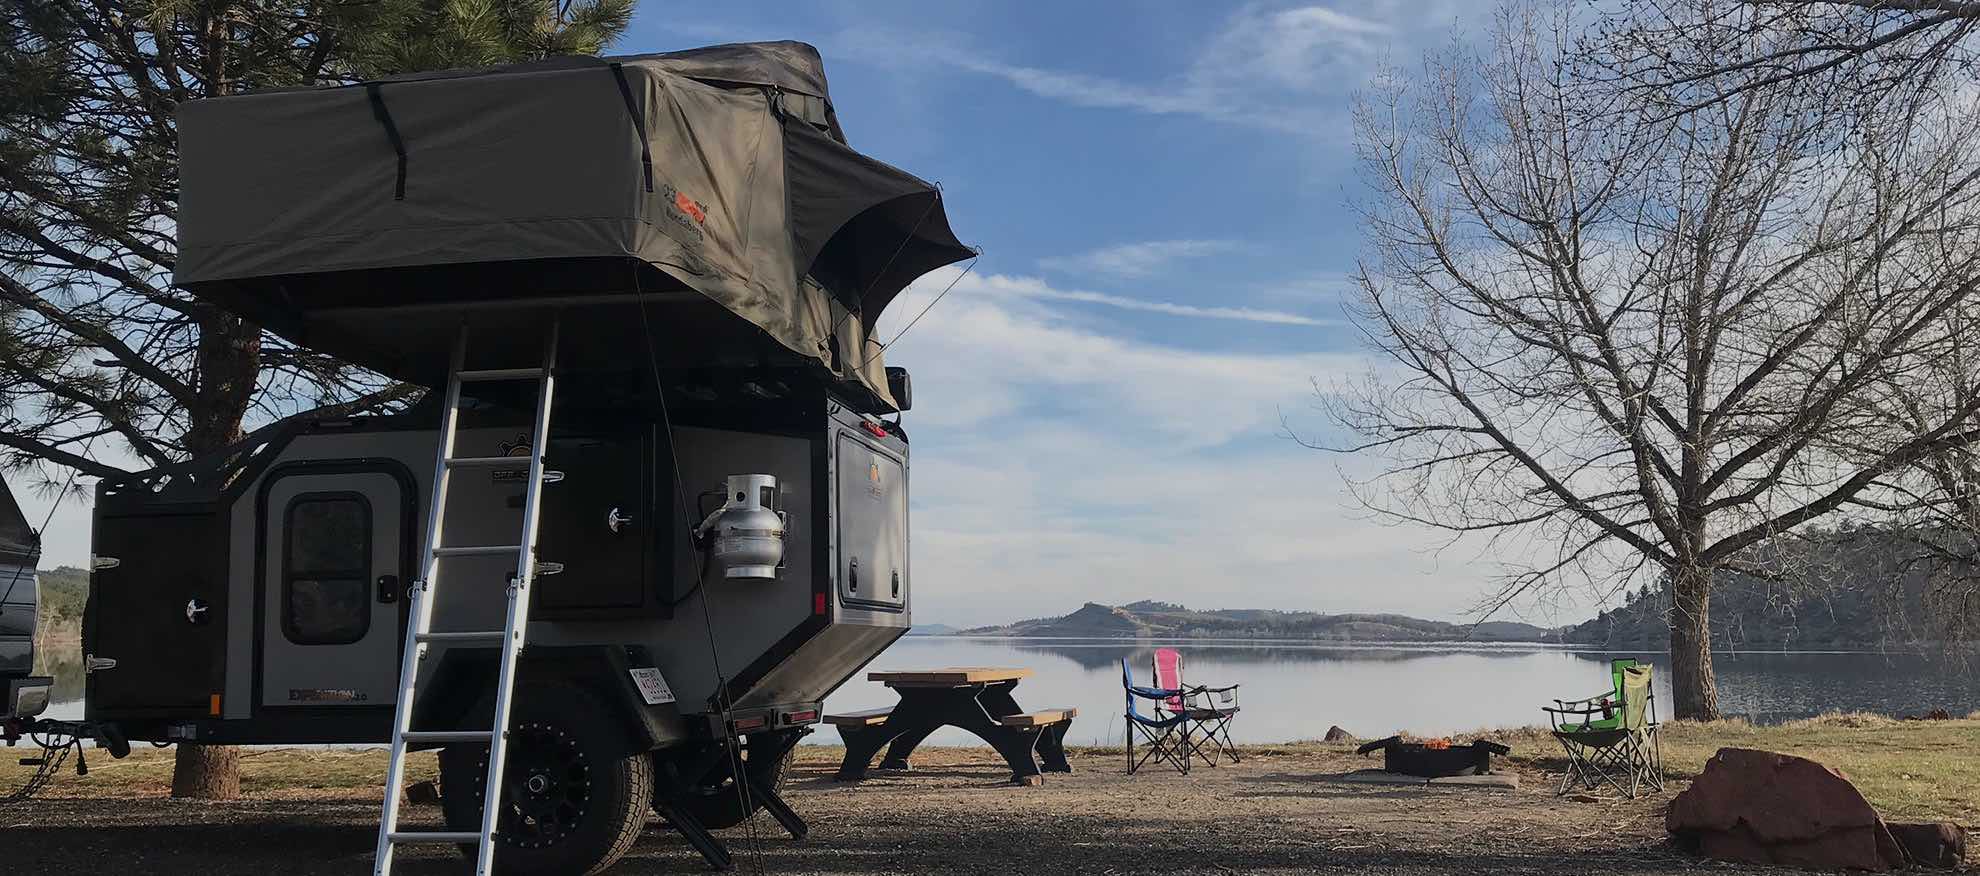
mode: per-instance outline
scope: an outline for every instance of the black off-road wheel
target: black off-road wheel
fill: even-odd
[[[532,684],[516,690],[495,852],[496,872],[505,876],[585,876],[604,870],[629,850],[646,824],[653,794],[652,759],[645,753],[627,754],[612,715],[589,693],[575,686]],[[488,747],[455,745],[440,752],[442,807],[449,831],[479,831],[488,755]],[[463,852],[472,859],[475,848],[463,845]]]
[[[695,787],[687,790],[680,800],[681,807],[710,829],[724,829],[742,824],[763,807],[759,796],[749,795],[747,808],[735,784],[733,770],[727,758],[723,758],[721,764]],[[747,737],[740,751],[743,769],[762,787],[779,790],[794,756],[796,739],[803,731],[786,731],[787,734],[758,734]],[[660,788],[655,793],[664,795],[668,789]],[[656,772],[656,779],[665,780]]]

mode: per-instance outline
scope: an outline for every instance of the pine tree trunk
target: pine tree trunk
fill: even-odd
[[[210,800],[226,800],[238,797],[240,790],[238,749],[228,746],[216,746],[193,744],[179,744],[176,751],[171,797]]]
[[[261,365],[259,327],[214,310],[200,318],[196,404],[190,411],[186,441],[187,449],[196,456],[226,447],[243,437],[243,419],[254,394]],[[233,799],[240,793],[239,752],[234,748],[183,743],[177,747],[172,785],[172,797],[218,800]]]
[[[1669,618],[1674,714],[1677,719],[1715,720],[1720,717],[1710,643],[1709,614],[1712,576],[1710,569],[1694,566],[1672,569],[1671,610]]]

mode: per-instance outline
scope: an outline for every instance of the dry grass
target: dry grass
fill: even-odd
[[[1718,749],[1729,747],[1758,749],[1800,755],[1839,770],[1850,779],[1879,810],[1894,820],[1946,820],[1968,825],[1980,824],[1980,759],[1972,755],[1980,746],[1980,711],[1964,719],[1945,721],[1907,721],[1866,713],[1835,713],[1763,727],[1738,718],[1707,723],[1679,721],[1665,724],[1662,731],[1666,773],[1675,779],[1695,777]],[[1489,738],[1515,747],[1514,761],[1542,765],[1560,756],[1557,747],[1543,727],[1465,733],[1464,738]]]
[[[1898,820],[1948,820],[1974,826],[1980,821],[1980,717],[1948,721],[1901,721],[1869,714],[1835,714],[1773,726],[1756,726],[1739,719],[1707,723],[1673,722],[1663,732],[1667,773],[1682,780],[1694,776],[1720,747],[1744,747],[1798,754],[1841,770],[1881,811]],[[277,797],[335,790],[369,791],[381,784],[385,765],[383,751],[365,750],[263,748],[244,751],[242,784],[247,795]],[[171,751],[142,747],[120,762],[92,750],[88,777],[63,776],[47,793],[57,797],[143,797],[164,795],[169,787]],[[1559,752],[1543,728],[1518,728],[1463,734],[1462,738],[1490,738],[1513,746],[1517,765],[1542,772],[1558,769]],[[1352,743],[1296,742],[1245,747],[1262,758],[1351,752]],[[0,791],[18,785],[28,772],[10,756],[0,760]],[[830,764],[840,756],[837,747],[808,746],[801,750],[804,763]],[[437,771],[433,756],[417,755],[411,769],[414,779],[431,779]],[[1119,748],[1078,749],[1079,756],[1101,759],[1118,756]]]
[[[384,751],[313,748],[249,748],[242,752],[241,784],[244,795],[262,797],[304,796],[325,791],[376,791],[382,785],[387,760]],[[87,750],[88,775],[74,776],[74,757],[64,769],[65,774],[44,792],[45,797],[70,799],[160,797],[169,793],[174,752],[141,745],[128,757],[118,761],[95,749]],[[17,764],[15,755],[0,761],[0,794],[22,783],[30,769]],[[437,778],[437,761],[431,753],[414,755],[407,769],[414,782]],[[27,755],[32,751],[15,749]]]

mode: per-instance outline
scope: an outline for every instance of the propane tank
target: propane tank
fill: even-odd
[[[737,474],[726,476],[725,504],[709,516],[696,531],[710,558],[711,566],[728,579],[775,579],[784,556],[787,515],[770,507],[777,504],[778,487],[775,476],[764,474]]]

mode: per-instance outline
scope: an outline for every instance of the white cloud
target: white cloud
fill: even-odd
[[[1091,291],[1055,288],[1036,278],[1004,275],[993,275],[975,278],[978,290],[986,294],[1046,301],[1059,301],[1096,304],[1119,309],[1157,313],[1193,319],[1213,319],[1296,326],[1316,326],[1337,324],[1336,320],[1323,319],[1286,311],[1240,306],[1204,306],[1144,299]]]
[[[1352,15],[1321,4],[1279,8],[1253,3],[1237,9],[1200,47],[1179,72],[1147,83],[1073,70],[1011,63],[975,49],[967,37],[861,28],[839,34],[832,49],[876,63],[940,65],[999,79],[1034,95],[1083,107],[1120,109],[1160,115],[1181,114],[1318,136],[1337,136],[1345,133],[1343,98],[1364,85],[1391,49],[1410,46],[1449,28],[1459,15],[1477,15],[1486,4],[1430,4],[1400,0],[1378,0],[1357,5]]]
[[[1124,339],[1079,326],[1066,314],[1045,304],[1073,295],[1032,278],[971,274],[959,281],[947,297],[887,354],[896,364],[912,362],[918,388],[935,378],[946,386],[916,417],[937,416],[947,425],[976,425],[984,419],[1004,416],[1042,398],[1077,405],[1094,414],[1110,408],[1141,433],[1169,437],[1188,447],[1219,443],[1244,435],[1275,435],[1281,406],[1303,405],[1310,396],[1312,377],[1342,374],[1361,368],[1362,357],[1346,353],[1269,354],[1190,350]],[[944,268],[921,279],[892,304],[880,324],[877,336],[889,338],[956,277],[956,268]],[[1002,399],[996,406],[975,403],[978,398]]]
[[[1159,301],[1152,301],[1089,291],[1070,290],[1064,291],[1052,290],[1039,293],[1039,297],[1055,300],[1100,304],[1117,308],[1159,313],[1184,317],[1243,321],[1285,325],[1318,326],[1336,324],[1334,320],[1324,320],[1287,312],[1246,307],[1207,307]]]
[[[1070,273],[1099,273],[1122,278],[1137,278],[1150,276],[1173,262],[1231,253],[1242,248],[1236,241],[1222,240],[1181,239],[1173,240],[1136,242],[1105,247],[1076,255],[1050,257],[1039,260],[1040,267]]]
[[[1055,304],[1066,298],[1035,279],[971,274],[887,354],[915,375],[917,408],[904,417],[914,444],[914,557],[919,621],[974,625],[1067,612],[1090,600],[1118,603],[1149,597],[1205,606],[1248,606],[1343,611],[1393,610],[1434,617],[1457,617],[1472,605],[1496,570],[1461,552],[1438,556],[1438,535],[1372,523],[1348,503],[1337,467],[1345,462],[1280,439],[1280,412],[1310,412],[1312,380],[1361,371],[1366,361],[1355,353],[1264,353],[1189,349],[1115,336],[1079,323]],[[881,321],[884,338],[956,277],[945,268],[914,285]]]

